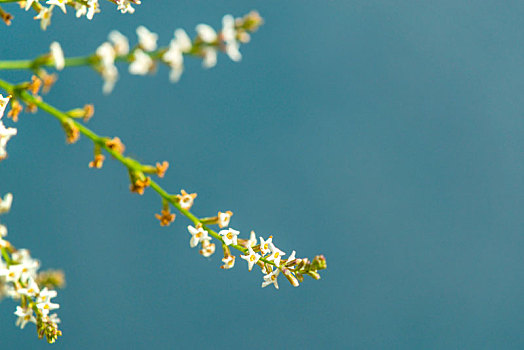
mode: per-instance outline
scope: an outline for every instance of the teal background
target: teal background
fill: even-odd
[[[119,164],[109,159],[101,170],[88,169],[93,147],[86,139],[68,147],[58,123],[47,114],[23,115],[17,125],[19,135],[8,144],[9,158],[0,164],[1,194],[11,190],[15,197],[11,213],[0,218],[9,228],[9,239],[18,247],[26,247],[48,267],[63,268],[67,275],[67,287],[58,296],[63,334],[55,349],[122,349],[234,348],[313,349],[524,349],[524,215],[524,103],[524,4],[520,1],[289,1],[182,1],[144,2],[132,16],[120,15],[110,3],[102,2],[102,12],[91,22],[55,11],[52,25],[46,32],[15,4],[3,6],[16,16],[11,27],[1,26],[0,59],[28,58],[47,51],[50,42],[58,39],[67,55],[90,54],[115,27],[135,42],[134,29],[141,23],[159,34],[161,44],[167,45],[175,28],[182,27],[192,34],[195,25],[202,22],[217,27],[224,13],[239,16],[258,8],[266,22],[250,43],[240,47],[245,59],[237,64],[221,55],[217,67],[204,71],[197,60],[189,59],[180,83],[171,85],[164,66],[152,77],[133,77],[120,65],[121,78],[110,97],[101,95],[102,80],[88,68],[67,68],[46,100],[65,110],[93,102],[97,113],[88,125],[99,133],[122,138],[130,154],[145,162],[168,160],[172,165],[161,184],[173,193],[183,188],[199,194],[193,211],[203,217],[221,210],[233,210],[232,228],[273,236],[280,249],[310,257],[323,252],[329,264],[320,281],[307,280],[295,290],[282,277],[280,290],[260,288],[262,274],[238,260],[234,270],[222,271],[218,253],[208,260],[189,247],[188,221],[181,216],[168,228],[161,228],[154,216],[162,204],[151,190],[141,197],[128,192],[127,174]],[[16,330],[13,301],[0,302],[1,349],[48,348],[29,325],[24,331]],[[13,81],[28,80],[28,72],[1,72],[0,77]]]

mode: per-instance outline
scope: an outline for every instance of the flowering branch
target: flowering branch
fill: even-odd
[[[311,262],[307,259],[295,259],[295,253],[291,254],[289,259],[280,260],[285,253],[276,248],[272,241],[272,237],[266,240],[261,239],[260,245],[256,245],[256,238],[253,232],[249,240],[238,239],[238,231],[231,229],[216,232],[208,227],[213,224],[218,224],[221,228],[227,226],[232,213],[219,213],[217,217],[200,219],[189,211],[197,194],[190,195],[183,191],[179,196],[170,194],[146,174],[155,174],[163,176],[168,164],[155,166],[145,165],[132,158],[123,155],[123,146],[118,138],[112,139],[100,136],[82,124],[73,119],[70,114],[61,111],[29,93],[23,84],[16,86],[0,79],[0,87],[28,105],[37,107],[54,116],[62,125],[66,133],[68,143],[74,143],[81,133],[91,140],[95,147],[95,160],[89,166],[100,167],[103,160],[101,153],[102,148],[127,168],[131,179],[131,191],[142,194],[146,187],[150,187],[162,198],[163,204],[169,203],[190,220],[195,227],[189,226],[189,230],[192,235],[191,246],[201,243],[203,249],[199,252],[206,257],[214,253],[214,246],[209,243],[210,235],[221,243],[224,251],[224,268],[231,268],[234,264],[234,258],[229,251],[229,246],[247,255],[241,257],[249,261],[250,270],[255,262],[266,274],[264,283],[274,283],[277,288],[276,279],[278,273],[282,272],[294,286],[298,286],[298,280],[302,281],[304,273],[316,279],[320,279],[317,270],[326,269],[326,262],[324,256],[318,256]],[[164,204],[160,218],[169,215],[169,207]],[[173,217],[166,221],[172,221]]]

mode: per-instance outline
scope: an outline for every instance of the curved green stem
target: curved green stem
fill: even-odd
[[[15,95],[26,103],[36,105],[37,107],[53,116],[62,123],[68,122],[73,124],[78,128],[79,132],[101,147],[117,160],[131,170],[142,172],[144,165],[132,158],[124,156],[118,152],[110,148],[106,144],[106,138],[100,136],[82,124],[72,119],[64,112],[59,110],[53,106],[33,96],[25,90],[19,89],[14,85],[0,79],[0,87],[9,93]],[[224,244],[222,237],[215,231],[211,229],[206,225],[201,222],[201,220],[188,210],[182,208],[175,196],[170,194],[155,181],[151,179],[150,186],[158,195],[171,204],[183,215],[193,222],[194,225],[201,224],[208,233],[223,244]],[[249,250],[239,245],[229,245],[243,253],[245,253]],[[269,261],[262,257],[260,260],[271,265],[276,266],[273,262]]]

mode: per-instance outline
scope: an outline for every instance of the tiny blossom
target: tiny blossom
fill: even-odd
[[[202,249],[198,252],[205,257],[208,257],[215,253],[215,245],[214,243],[210,243],[209,240],[205,240],[201,242],[202,244]]]
[[[222,236],[224,242],[227,246],[232,245],[230,244],[237,245],[238,244],[237,240],[237,236],[238,236],[240,232],[235,230],[231,228],[230,228],[226,230],[221,230],[218,234]]]
[[[196,246],[197,244],[206,240],[210,240],[210,238],[208,235],[208,231],[205,230],[201,227],[196,228],[190,225],[187,228],[192,237],[190,241],[190,247],[192,248]]]
[[[256,245],[257,244],[257,240],[256,235],[254,231],[251,231],[249,240],[247,241],[247,245],[248,247],[252,247]]]
[[[25,10],[27,11],[31,8],[32,4],[36,2],[38,5],[38,0],[26,0]]]
[[[147,28],[143,26],[139,26],[136,30],[136,31],[138,38],[140,47],[146,51],[152,51],[156,50],[157,46],[158,35],[156,33],[150,32]]]
[[[213,47],[207,47],[203,49],[203,51],[204,57],[202,62],[202,66],[205,68],[211,68],[215,66],[217,62],[217,52],[215,48]]]
[[[287,258],[286,265],[289,263],[293,262],[296,259],[295,256],[296,253],[295,250],[293,250],[290,256]]]
[[[264,278],[264,281],[262,283],[262,288],[264,288],[269,285],[272,284],[274,284],[275,288],[278,289],[279,289],[278,282],[277,278],[280,272],[280,271],[277,267],[277,269],[270,273],[265,275],[263,278]]]
[[[260,249],[263,255],[267,254],[271,252],[270,248],[270,244],[272,244],[272,236],[271,236],[266,240],[264,240],[261,236],[260,239]]]
[[[169,78],[171,82],[178,82],[183,72],[184,67],[183,64],[183,56],[182,51],[178,42],[176,39],[175,39],[170,42],[169,49],[164,53],[162,57],[166,63],[170,66],[171,70],[170,73]]]
[[[6,193],[8,194],[5,194],[3,199],[4,200],[0,199],[0,214],[3,214],[9,212],[10,209],[12,204],[13,199],[13,195],[10,193]]]
[[[53,4],[52,6],[48,8],[44,7],[41,8],[37,16],[34,17],[34,19],[40,19],[41,21],[41,28],[42,30],[46,30],[51,21],[52,11],[53,7],[54,8]]]
[[[114,52],[118,55],[127,55],[129,52],[129,42],[126,36],[122,34],[118,31],[114,30],[109,33],[108,39],[113,43]]]
[[[40,291],[38,284],[35,282],[33,278],[29,278],[27,282],[27,287],[19,289],[18,292],[21,295],[25,295],[31,297],[33,297],[39,293]]]
[[[280,263],[282,256],[286,254],[275,246],[272,242],[268,245],[270,246],[271,253],[267,258],[268,261],[273,261],[277,267],[281,264]]]
[[[223,269],[229,269],[233,268],[235,263],[235,259],[236,257],[232,255],[228,255],[228,256],[223,258],[222,261],[224,264],[224,265],[220,267]]]
[[[221,212],[219,210],[218,215],[218,224],[220,228],[223,228],[228,226],[230,221],[230,219],[233,214],[231,211]]]
[[[50,48],[51,56],[53,59],[55,66],[57,70],[61,70],[63,69],[65,65],[65,61],[63,51],[59,43],[55,41],[55,42],[51,43]]]
[[[114,64],[115,57],[116,55],[115,50],[112,45],[108,42],[105,42],[99,46],[96,51],[96,55],[100,58],[103,66],[110,66]]]
[[[84,15],[85,15],[87,19],[92,20],[93,17],[95,13],[99,13],[100,12],[100,8],[98,2],[98,0],[87,0],[87,5],[81,4],[77,2],[74,3],[74,4],[76,11],[76,17],[78,18]]]
[[[192,206],[194,202],[194,200],[197,196],[197,194],[195,193],[190,194],[186,192],[186,191],[182,189],[180,195],[176,195],[176,197],[182,209],[189,210]]]
[[[15,282],[19,280],[22,273],[23,267],[22,265],[11,265],[7,268],[4,268],[0,269],[0,276],[4,276],[6,282]]]
[[[134,60],[129,66],[129,73],[137,75],[145,75],[149,73],[153,69],[154,65],[154,61],[152,60],[150,56],[143,51],[138,49],[133,52]]]
[[[135,10],[131,5],[131,3],[137,4],[141,4],[141,1],[139,0],[130,1],[128,0],[116,0],[116,4],[118,5],[117,10],[121,11],[121,13],[125,13],[130,12],[128,13],[132,14],[136,11]]]
[[[49,299],[47,301],[43,301],[36,304],[37,308],[42,311],[42,312],[46,317],[48,315],[49,311],[56,309],[57,309],[61,306],[60,305],[56,303],[52,303]]]
[[[118,70],[114,64],[115,56],[115,51],[112,45],[108,42],[105,42],[99,46],[96,51],[96,55],[100,58],[101,62],[101,70],[100,72],[104,81],[103,92],[106,94],[110,93],[113,89],[116,82],[118,78]]]
[[[175,35],[175,39],[179,47],[182,52],[189,52],[192,48],[192,42],[191,40],[185,31],[185,30],[179,28],[175,30],[174,35]]]
[[[206,43],[212,43],[216,42],[217,38],[217,34],[215,30],[210,26],[206,24],[199,24],[195,27],[199,37]]]
[[[59,7],[63,12],[64,13],[66,13],[66,8],[65,6],[68,0],[47,0],[46,4],[51,5],[55,5]]]
[[[241,255],[240,257],[248,262],[248,268],[250,272],[255,264],[258,262],[261,256],[253,251],[253,250],[250,245],[248,248],[248,254],[244,255]]]
[[[6,147],[7,143],[10,139],[12,137],[17,134],[17,128],[6,128],[2,122],[1,119],[3,116],[6,107],[9,101],[10,96],[4,97],[0,93],[0,160],[1,160],[7,157]]]
[[[33,314],[33,310],[31,308],[27,307],[28,308],[23,308],[17,305],[16,310],[14,314],[19,317],[18,318],[16,322],[16,326],[20,326],[21,330],[25,327],[28,322],[31,322],[36,324],[36,319]]]
[[[239,51],[239,44],[236,38],[237,33],[235,27],[235,21],[232,15],[224,15],[222,22],[223,23],[222,34],[223,39],[226,45],[226,53],[232,60],[236,62],[240,61],[242,57]]]

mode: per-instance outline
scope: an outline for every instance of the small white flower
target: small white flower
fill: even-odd
[[[221,212],[219,210],[218,215],[218,224],[220,228],[223,228],[228,226],[230,221],[230,219],[233,214],[231,211]]]
[[[270,273],[265,275],[263,278],[264,278],[264,281],[262,283],[262,288],[264,288],[269,285],[272,284],[274,284],[275,288],[278,289],[279,289],[277,278],[280,272],[280,271],[277,267],[277,269]]]
[[[256,245],[257,244],[257,240],[256,235],[254,231],[251,231],[249,240],[247,241],[247,245],[248,247],[252,247]]]
[[[108,94],[111,93],[117,80],[118,80],[118,71],[116,67],[117,66],[112,65],[104,68],[102,72],[102,77],[104,80],[104,84],[102,90],[104,94]]]
[[[17,305],[16,310],[14,314],[19,317],[18,318],[16,322],[16,326],[20,326],[22,330],[28,322],[31,322],[36,324],[36,319],[33,314],[33,310],[29,307],[25,309]]]
[[[214,243],[210,243],[209,240],[205,240],[203,241],[202,242],[202,249],[198,252],[205,257],[208,257],[215,253],[215,245]]]
[[[48,8],[44,7],[41,8],[37,16],[34,17],[34,19],[40,19],[41,21],[41,28],[42,30],[46,30],[51,21],[52,11],[54,7],[53,5]]]
[[[140,47],[146,51],[152,51],[156,50],[157,46],[158,35],[156,33],[150,32],[147,28],[143,26],[139,26],[136,30],[136,31],[138,38]]]
[[[201,227],[196,228],[190,225],[187,227],[189,232],[192,236],[190,242],[190,247],[192,248],[198,245],[198,243],[211,240],[210,239],[208,235],[208,231],[205,230]]]
[[[261,236],[260,239],[260,249],[263,255],[267,254],[271,252],[270,248],[270,244],[272,244],[272,236],[271,236],[266,240],[264,240]]]
[[[7,193],[6,195],[5,193],[3,200],[0,200],[0,214],[3,214],[9,212],[10,209],[12,204],[13,199],[13,195],[11,193]]]
[[[225,15],[222,21],[223,25],[222,32],[222,38],[225,43],[226,47],[226,53],[232,60],[236,62],[240,61],[242,57],[239,51],[239,44],[236,38],[237,33],[235,27],[235,21],[232,15]]]
[[[108,39],[113,43],[113,47],[116,55],[127,55],[129,52],[129,42],[126,36],[125,36],[118,31],[114,30],[109,33]]]
[[[231,228],[230,228],[226,230],[221,230],[218,235],[221,235],[224,242],[228,246],[232,244],[237,246],[237,236],[238,236],[240,232],[235,230]]]
[[[248,268],[250,272],[255,264],[258,262],[261,256],[253,251],[253,250],[250,245],[248,248],[248,254],[244,255],[241,255],[240,257],[248,262]]]
[[[281,264],[280,263],[282,256],[287,254],[277,248],[276,247],[273,243],[271,243],[269,244],[271,252],[271,253],[266,259],[269,261],[273,261],[277,267]]]
[[[116,0],[116,4],[118,5],[117,10],[121,11],[121,13],[125,13],[130,12],[128,13],[132,14],[136,11],[135,10],[131,5],[132,2],[131,1],[127,0]],[[140,0],[137,0],[133,1],[134,4],[141,4],[141,2]]]
[[[202,50],[204,56],[202,64],[204,68],[211,68],[215,66],[217,62],[217,52],[215,48],[213,47],[207,47]]]
[[[233,267],[234,267],[236,257],[232,255],[230,255],[228,256],[223,258],[222,261],[224,264],[224,265],[220,267],[223,269],[230,269]]]
[[[61,70],[64,68],[65,64],[65,60],[64,56],[63,51],[59,43],[55,41],[55,42],[51,43],[50,48],[50,52],[57,70]]]
[[[38,0],[26,0],[25,11],[27,11],[31,8],[32,4],[36,2],[38,5]]]
[[[154,62],[148,54],[144,53],[144,51],[138,49],[133,52],[134,60],[129,66],[129,73],[137,75],[146,75],[152,70],[154,66]]]
[[[286,265],[289,263],[293,262],[296,259],[295,254],[296,254],[295,250],[293,250],[290,256],[287,258]]]
[[[198,34],[199,37],[206,43],[212,43],[216,42],[217,38],[217,34],[215,30],[210,26],[206,24],[200,24],[196,26],[196,30]]]
[[[4,276],[6,282],[15,282],[19,280],[22,273],[23,267],[22,265],[11,265],[7,268],[4,268],[6,267],[0,269],[0,276]]]
[[[66,9],[65,5],[67,4],[68,0],[47,0],[46,4],[51,5],[55,5],[59,7],[63,12],[64,13],[66,13]]]
[[[99,13],[100,12],[100,8],[98,2],[98,0],[88,0],[87,2],[87,6],[83,4],[77,3],[74,4],[76,11],[76,17],[78,18],[85,15],[87,19],[92,20],[93,17],[95,13]]]
[[[40,291],[38,284],[35,282],[33,278],[29,278],[27,282],[27,286],[18,290],[18,293],[22,295],[27,295],[25,296],[33,297],[37,295]]]
[[[6,107],[9,101],[10,96],[4,97],[0,93],[0,160],[1,160],[7,157],[6,147],[7,143],[10,139],[12,137],[17,134],[17,128],[6,128],[2,122],[1,119],[3,116]]]
[[[169,49],[166,51],[162,57],[165,62],[171,67],[170,76],[170,82],[178,82],[182,73],[184,68],[183,63],[183,55],[178,42],[175,38],[170,43]]]
[[[188,52],[191,50],[192,46],[192,42],[188,35],[187,34],[183,29],[178,29],[174,31],[175,39],[179,47],[182,52]]]
[[[59,304],[51,302],[51,299],[57,296],[57,292],[53,290],[48,290],[46,286],[39,294],[37,298],[36,304],[37,308],[41,310],[44,316],[47,316],[50,310],[58,309],[60,306]]]
[[[96,55],[101,59],[102,65],[106,67],[114,64],[114,62],[116,54],[114,49],[112,45],[108,42],[105,42],[99,46],[96,51]]]

